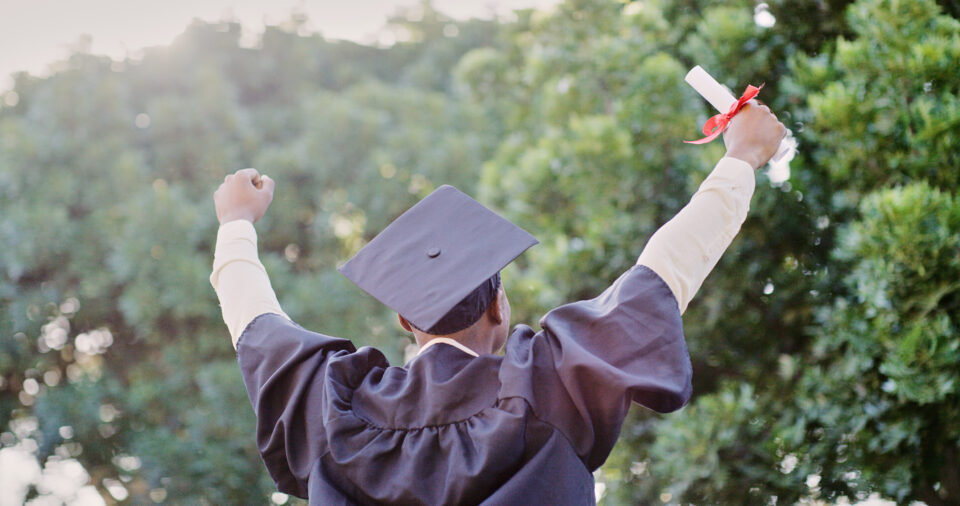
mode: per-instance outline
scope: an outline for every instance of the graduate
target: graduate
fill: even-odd
[[[752,101],[734,117],[723,137],[728,150],[687,205],[651,237],[634,265],[595,298],[566,304],[548,312],[539,322],[540,332],[521,324],[510,329],[510,306],[499,271],[538,241],[524,231],[453,187],[442,186],[394,221],[339,270],[355,284],[397,312],[400,326],[412,333],[420,348],[417,356],[404,366],[392,366],[379,350],[301,328],[282,311],[258,254],[254,224],[266,211],[273,197],[274,181],[248,168],[227,176],[213,197],[220,225],[210,281],[216,291],[257,420],[256,443],[266,466],[279,491],[308,499],[311,505],[395,504],[410,505],[595,505],[593,471],[603,464],[614,445],[632,402],[664,414],[682,408],[691,397],[691,366],[682,326],[682,314],[745,220],[755,185],[754,173],[773,156],[786,130],[766,107]]]

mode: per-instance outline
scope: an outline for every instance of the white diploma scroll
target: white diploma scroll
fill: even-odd
[[[717,81],[701,67],[697,65],[691,69],[684,79],[689,84],[720,113],[726,113],[738,99],[724,86]],[[787,136],[782,141],[776,153],[771,160],[771,165],[782,160],[788,153],[792,153],[797,143],[788,129]]]

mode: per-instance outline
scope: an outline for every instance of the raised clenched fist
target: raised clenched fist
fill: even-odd
[[[256,169],[246,168],[226,176],[224,181],[214,193],[214,201],[218,220],[221,224],[240,219],[245,219],[252,223],[258,221],[264,214],[272,201],[275,182],[267,176],[261,176]]]
[[[776,153],[781,141],[787,135],[787,130],[766,105],[762,105],[755,100],[750,100],[731,121],[729,126],[723,134],[725,144],[727,148],[727,156],[742,160],[752,165],[755,169],[759,169]]]

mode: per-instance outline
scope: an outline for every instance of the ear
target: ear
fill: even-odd
[[[397,315],[400,324],[403,329],[409,332],[413,332],[412,326],[410,324],[405,318],[398,313]]]
[[[487,316],[494,325],[499,325],[503,320],[501,297],[503,297],[503,289],[500,287],[495,297],[488,306],[486,313]]]

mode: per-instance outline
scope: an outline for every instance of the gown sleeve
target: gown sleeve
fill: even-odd
[[[377,360],[362,359],[350,341],[308,331],[281,315],[268,313],[256,317],[239,336],[237,353],[242,376],[257,418],[256,436],[258,449],[269,472],[280,491],[302,497],[307,497],[307,482],[312,468],[328,449],[325,425],[340,412],[336,404],[345,398],[345,384],[358,383],[370,368],[379,364]],[[339,360],[352,363],[344,369],[357,378],[348,377],[330,381],[330,363]]]
[[[631,268],[596,298],[563,305],[547,313],[541,321],[542,332],[534,334],[529,328],[515,332],[509,343],[502,374],[515,390],[507,394],[524,397],[530,404],[536,416],[565,434],[579,456],[591,471],[603,463],[614,445],[632,401],[662,413],[674,411],[685,405],[691,397],[692,370],[677,303],[670,289],[656,273],[646,266],[638,265]]]

